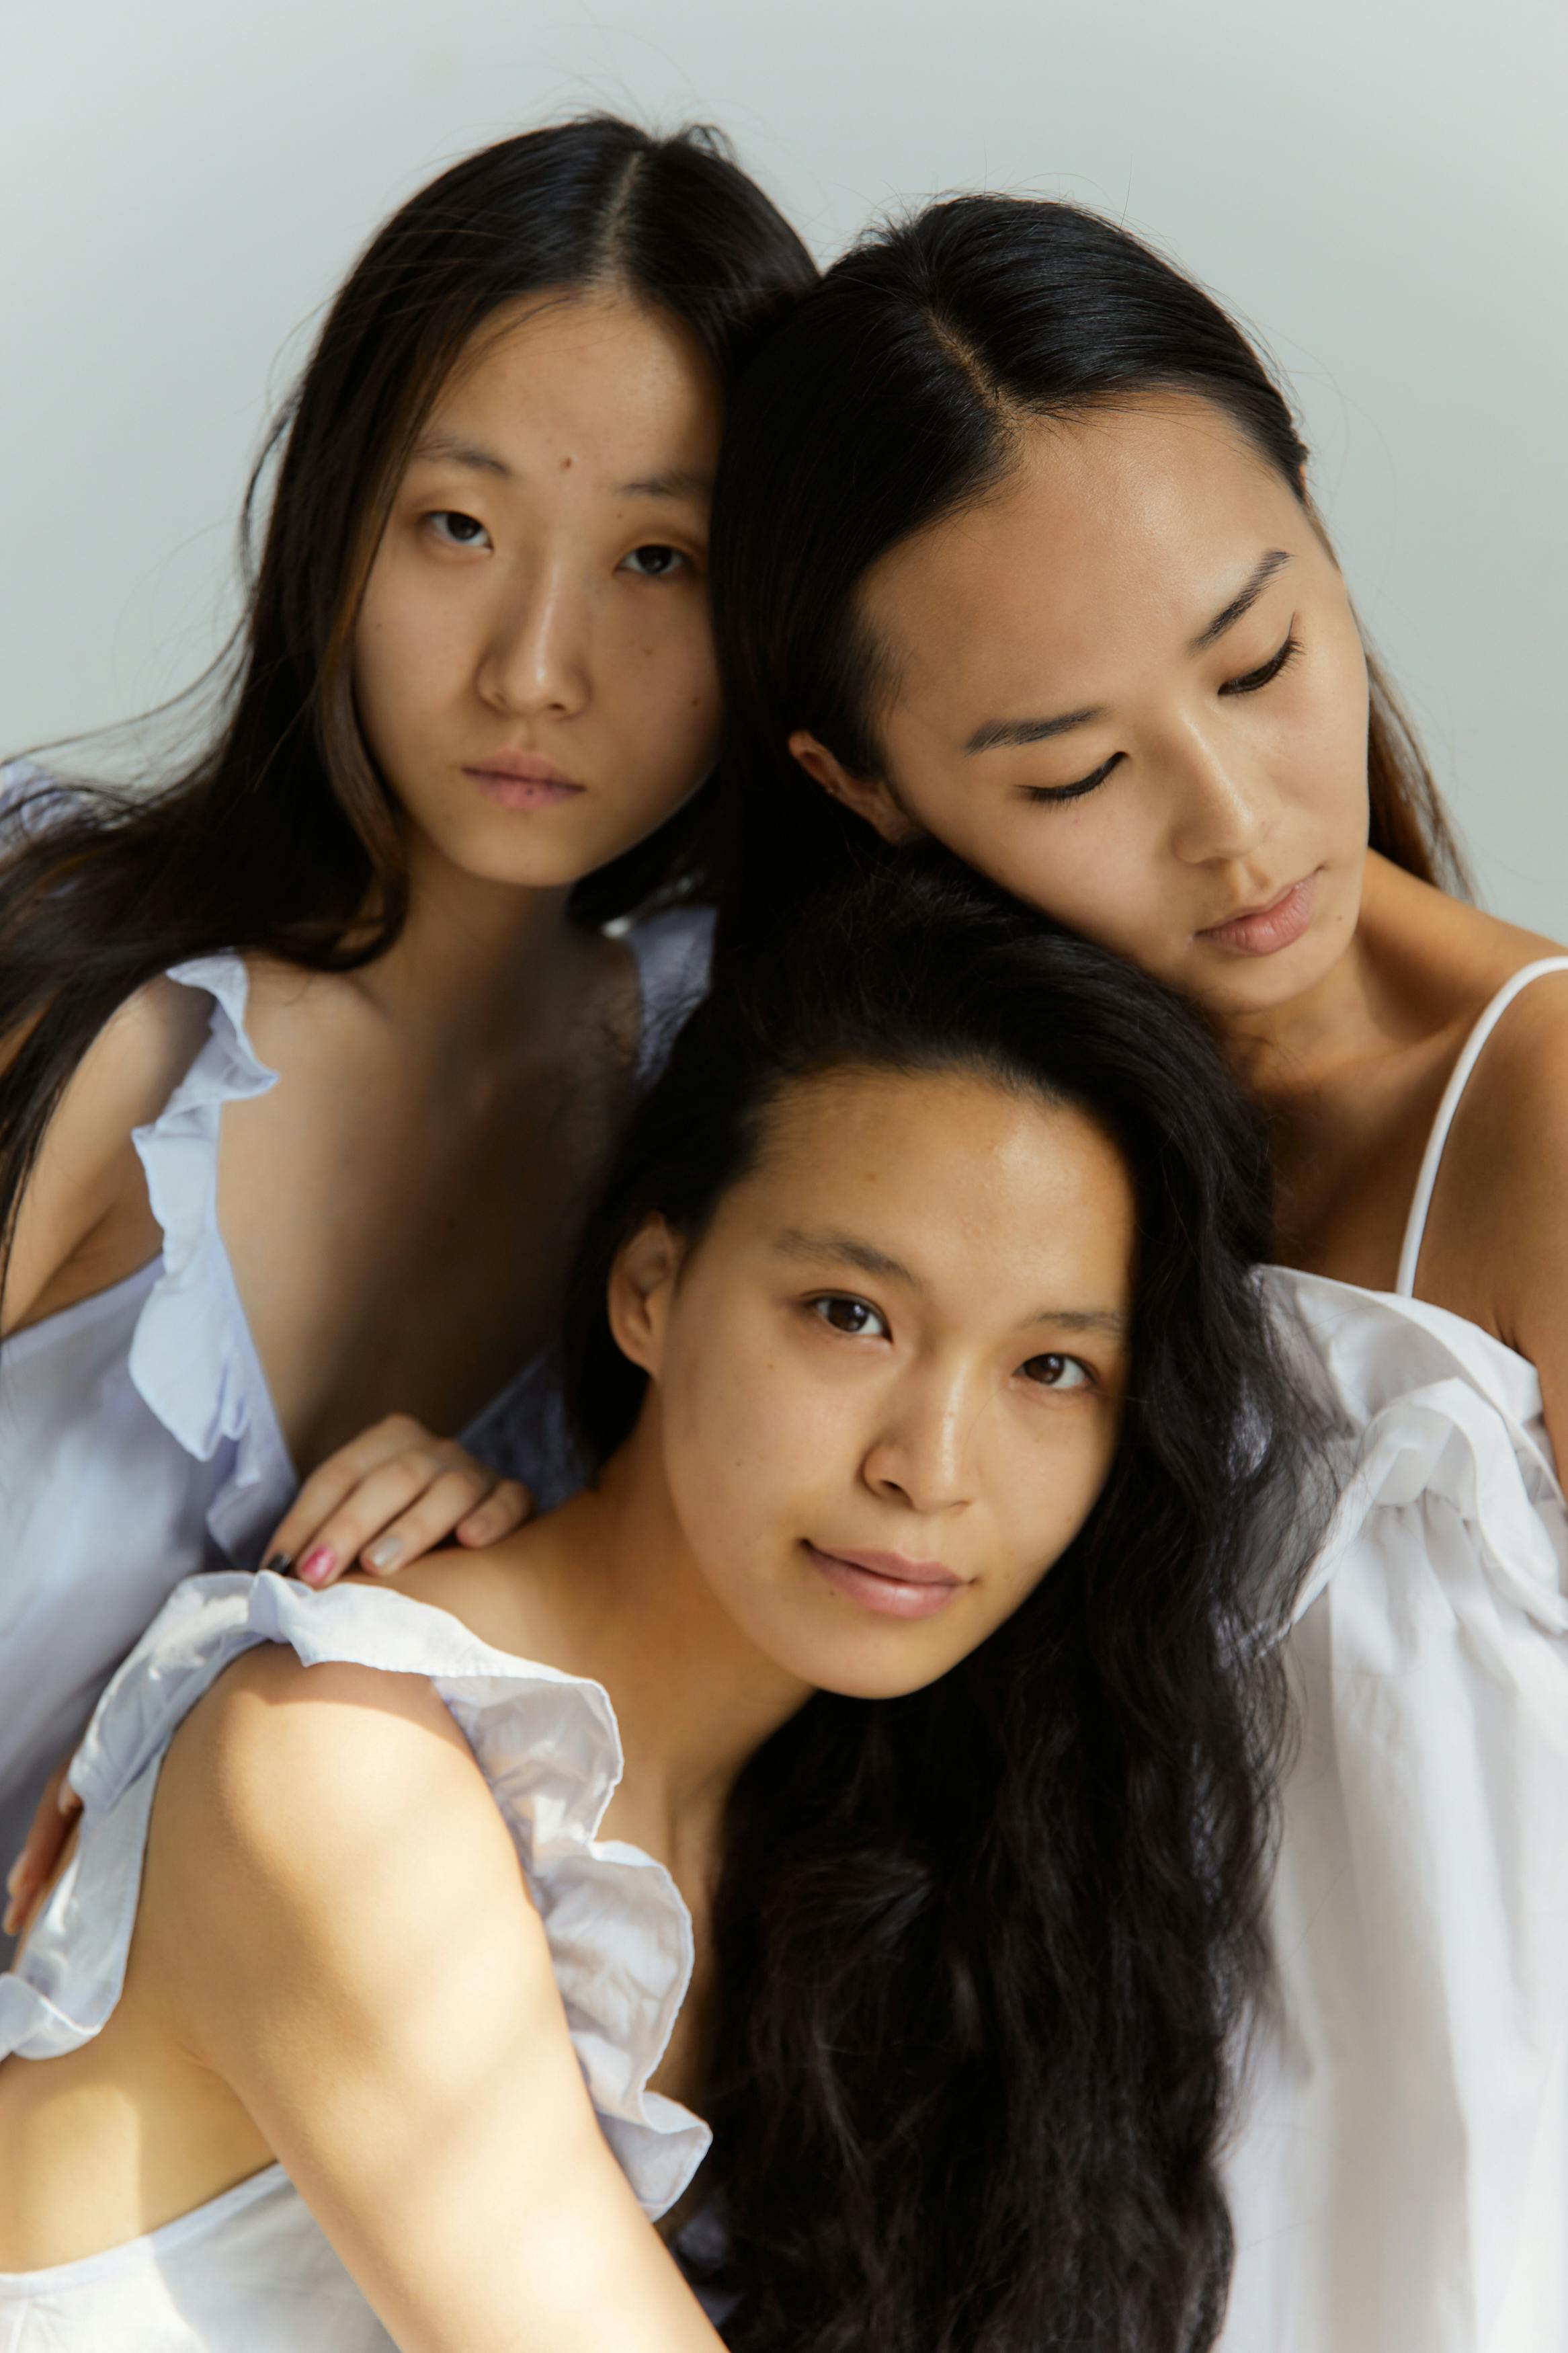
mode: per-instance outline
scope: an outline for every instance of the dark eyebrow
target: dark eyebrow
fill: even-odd
[[[999,747],[1017,748],[1051,739],[1103,716],[1103,707],[1088,707],[1048,718],[988,722],[977,729],[965,743],[964,752],[971,754]],[[1189,651],[1198,653],[1211,646],[1249,610],[1269,581],[1292,559],[1288,551],[1274,549],[1266,553],[1243,588],[1190,643]]]
[[[1047,1324],[1070,1332],[1099,1333],[1110,1337],[1125,1338],[1129,1333],[1129,1324],[1126,1316],[1118,1312],[1106,1309],[1093,1310],[1072,1310],[1046,1308],[1026,1321],[1030,1324]]]
[[[1201,652],[1212,645],[1251,608],[1264,588],[1281,568],[1292,560],[1288,552],[1274,548],[1264,554],[1243,588],[1191,642],[1190,650],[1194,653]]]
[[[641,497],[656,499],[707,498],[712,491],[712,476],[697,470],[675,468],[616,485],[616,495],[625,498]]]
[[[1102,707],[1089,707],[1050,718],[986,723],[973,733],[963,747],[966,754],[973,754],[1001,746],[1018,747],[1044,741],[1080,726],[1100,716]]]
[[[479,471],[510,479],[513,470],[494,453],[456,436],[437,431],[422,439],[413,452],[413,462],[436,460],[450,462]]]
[[[789,1229],[776,1236],[774,1247],[784,1255],[805,1260],[834,1260],[854,1266],[862,1272],[903,1282],[918,1292],[925,1288],[919,1277],[900,1261],[869,1243],[832,1229],[810,1232]]]

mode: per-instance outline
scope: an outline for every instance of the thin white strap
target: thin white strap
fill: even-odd
[[[1490,1000],[1468,1037],[1444,1092],[1426,1149],[1404,1237],[1395,1287],[1398,1295],[1414,1296],[1415,1273],[1439,1166],[1459,1102],[1480,1054],[1504,1012],[1524,987],[1544,975],[1568,970],[1568,955],[1535,961],[1516,972]]]

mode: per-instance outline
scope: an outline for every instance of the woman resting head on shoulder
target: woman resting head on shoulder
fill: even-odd
[[[126,2315],[206,2312],[202,2346],[522,2349],[711,2346],[713,2330],[646,2217],[709,2209],[707,2280],[727,2343],[752,2348],[1209,2345],[1224,2303],[1232,2238],[1215,2168],[1236,2056],[1266,1969],[1260,1919],[1283,1693],[1272,1641],[1311,1541],[1314,1489],[1298,1404],[1252,1274],[1269,1216],[1263,1144],[1201,1028],[1157,986],[942,864],[829,893],[693,1016],[631,1129],[582,1246],[565,1332],[566,1386],[597,1475],[577,1498],[489,1548],[418,1567],[395,1591],[353,1580],[316,1595],[272,1577],[186,1583],[112,1686],[75,1768],[87,1805],[78,1846],[0,2000],[0,2296],[47,2302],[59,2345],[137,2344]],[[147,1841],[138,1917],[117,1903]]]
[[[532,1473],[537,1430],[479,1422],[551,1331],[580,1208],[682,994],[702,975],[706,918],[688,906],[611,938],[604,928],[693,884],[720,719],[704,565],[708,507],[729,377],[749,334],[814,269],[782,216],[707,133],[661,139],[599,117],[510,138],[466,159],[416,195],[377,233],[333,303],[251,492],[266,510],[229,690],[212,738],[185,769],[113,792],[13,770],[0,860],[0,1241],[6,1411],[0,1442],[0,1622],[26,1628],[0,1662],[0,1863],[109,1673],[183,1572],[279,1555],[316,1584],[361,1558],[388,1568],[451,1533],[483,1541],[516,1522],[521,1497],[425,1431],[463,1432]]]
[[[855,849],[932,837],[1002,887],[1194,1001],[1268,1119],[1279,1218],[1266,1286],[1307,1330],[1357,1452],[1342,1523],[1303,1591],[1290,1652],[1303,1703],[1300,1763],[1286,1786],[1275,1910],[1283,2021],[1229,2163],[1241,2244],[1226,2353],[1527,2353],[1568,2343],[1561,2226],[1568,2186],[1568,1915],[1559,1900],[1568,1756],[1568,1514],[1559,1477],[1568,1426],[1568,956],[1463,902],[1456,849],[1420,754],[1372,659],[1307,486],[1307,456],[1283,395],[1243,335],[1202,288],[1117,227],[1066,205],[977,195],[938,205],[851,251],[771,335],[733,404],[714,513],[713,573],[743,870],[729,919],[735,937]]]

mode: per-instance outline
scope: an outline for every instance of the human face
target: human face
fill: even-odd
[[[896,683],[873,720],[885,756],[881,782],[852,778],[804,733],[791,746],[812,773],[891,837],[921,830],[1068,927],[1124,955],[1224,1018],[1265,1012],[1310,990],[1342,955],[1356,925],[1367,837],[1367,686],[1363,651],[1341,575],[1305,510],[1219,412],[1199,398],[1173,395],[1027,428],[1019,464],[993,496],[892,549],[867,575],[861,612]]]
[[[699,785],[714,756],[719,702],[704,582],[709,498],[720,433],[719,387],[685,329],[622,298],[560,294],[515,305],[483,329],[439,396],[400,485],[369,575],[354,636],[353,675],[360,721],[381,771],[411,823],[456,867],[495,881],[543,888],[569,886],[653,831]]]
[[[987,1638],[1024,1600],[1081,1527],[1110,1467],[1127,1372],[1134,1220],[1131,1189],[1119,1152],[1083,1114],[964,1073],[905,1075],[850,1070],[795,1083],[774,1110],[758,1166],[728,1193],[700,1240],[651,1285],[636,1286],[637,1255],[662,1245],[647,1229],[629,1249],[611,1291],[618,1338],[627,1346],[627,1314],[642,1319],[628,1348],[651,1374],[648,1400],[674,1517],[701,1576],[735,1624],[777,1665],[805,1683],[866,1698],[908,1693],[931,1682]]]

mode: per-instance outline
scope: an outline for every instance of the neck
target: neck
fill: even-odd
[[[1382,903],[1401,878],[1378,856],[1369,853],[1356,923],[1340,955],[1317,982],[1296,997],[1258,1012],[1218,1016],[1218,1025],[1234,1069],[1251,1095],[1267,1105],[1281,1105],[1328,1088],[1346,1069],[1387,1047],[1402,1025],[1389,986],[1380,931]]]
[[[813,1687],[784,1669],[751,1641],[712,1594],[677,1522],[663,1474],[657,1397],[650,1395],[635,1431],[595,1484],[533,1530],[529,1571],[542,1574],[563,1647],[558,1662],[605,1684],[621,1728],[626,1767],[616,1818],[638,1841],[672,1856],[715,1844],[731,1788],[749,1758],[810,1698]]]
[[[571,923],[568,888],[530,888],[472,875],[456,866],[421,835],[409,844],[409,903],[407,919],[395,944],[360,975],[361,986],[408,1033],[443,1040],[459,1036],[467,1047],[489,1038],[514,1042],[524,1008],[548,1019],[562,991],[579,987],[583,961],[599,944]]]

